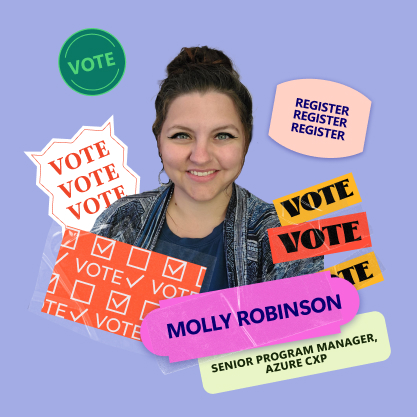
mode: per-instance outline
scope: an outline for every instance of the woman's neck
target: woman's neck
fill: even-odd
[[[202,238],[208,236],[213,230],[217,226],[225,219],[227,209],[232,193],[232,184],[227,189],[210,201],[197,201],[193,199],[179,189],[174,188],[173,195],[168,206],[166,218],[168,226],[173,233],[180,237],[193,238]]]

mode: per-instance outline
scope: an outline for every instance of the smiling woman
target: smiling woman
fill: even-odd
[[[199,258],[190,258],[190,250],[216,258],[216,263],[207,270],[206,277],[213,277],[207,285],[202,285],[202,292],[313,273],[324,269],[323,257],[319,257],[277,264],[272,262],[267,229],[281,226],[274,208],[234,183],[242,169],[252,136],[252,100],[249,92],[241,82],[232,62],[223,52],[205,47],[182,48],[180,53],[167,67],[167,78],[160,83],[160,90],[155,102],[156,118],[153,129],[164,170],[170,181],[153,191],[121,198],[100,215],[92,229],[93,233],[199,264]]]

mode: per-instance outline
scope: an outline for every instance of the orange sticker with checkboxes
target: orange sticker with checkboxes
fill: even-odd
[[[201,266],[73,228],[67,226],[47,291],[42,312],[100,329],[136,340],[140,340],[140,325],[146,314],[159,307],[159,300],[196,294],[200,291],[206,268]]]

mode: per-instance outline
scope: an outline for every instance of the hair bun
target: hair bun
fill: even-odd
[[[180,53],[167,65],[167,73],[168,77],[181,74],[188,71],[192,71],[193,69],[205,67],[223,67],[239,79],[239,75],[234,68],[233,63],[222,51],[202,46],[204,47],[186,47],[182,48]]]

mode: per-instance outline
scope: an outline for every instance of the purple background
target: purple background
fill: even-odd
[[[2,216],[1,361],[0,414],[6,416],[59,416],[170,415],[198,416],[303,415],[412,415],[415,390],[415,322],[410,320],[415,311],[415,186],[410,177],[415,168],[416,48],[416,2],[256,1],[252,2],[213,0],[205,2],[187,1],[129,2],[89,1],[40,1],[10,2],[1,9],[1,102],[3,151],[1,168],[2,190]],[[27,311],[33,293],[45,241],[51,222],[48,213],[48,197],[35,184],[36,167],[23,152],[41,150],[51,138],[71,138],[83,125],[100,126],[114,114],[116,135],[129,146],[128,164],[141,176],[141,191],[155,188],[161,166],[151,128],[154,118],[154,99],[167,64],[183,46],[207,45],[221,49],[236,62],[244,84],[250,89],[254,100],[254,138],[238,183],[267,201],[353,171],[373,232],[373,249],[385,267],[385,282],[360,290],[361,312],[380,311],[386,318],[392,353],[388,361],[215,395],[207,394],[202,387],[198,367],[164,376],[151,358],[93,341]],[[317,78],[339,82],[357,90],[373,101],[364,152],[350,158],[327,160],[303,156],[282,147],[267,136],[276,84],[299,78]],[[126,73],[117,88],[102,96],[90,97],[75,93],[62,81],[57,65],[59,49],[70,35],[84,28],[101,28],[115,35],[124,47],[127,59]],[[326,267],[346,258],[347,253],[326,257]]]

